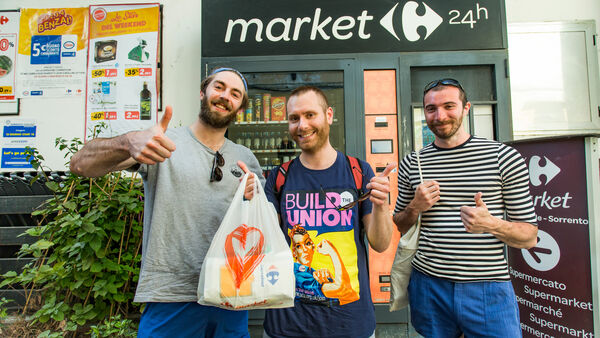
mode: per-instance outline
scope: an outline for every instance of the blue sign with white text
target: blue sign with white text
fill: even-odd
[[[62,35],[33,35],[31,42],[31,53],[30,64],[60,64],[61,58],[60,54],[61,50],[61,45]]]
[[[26,158],[27,155],[24,148],[2,148],[1,165],[2,168],[34,168],[31,164]]]
[[[3,131],[3,137],[35,137],[36,135],[36,126],[4,126]]]

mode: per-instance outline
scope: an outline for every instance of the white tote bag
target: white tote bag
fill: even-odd
[[[246,174],[243,178],[213,240],[202,265],[198,287],[198,303],[233,310],[241,310],[290,307],[294,306],[295,283],[292,254],[280,228],[276,211],[267,198],[261,185],[257,183],[253,198],[248,201],[243,198],[247,178],[251,174]],[[255,183],[259,181],[255,174]]]
[[[420,213],[416,224],[407,231],[401,238],[399,244],[393,263],[391,271],[390,306],[390,312],[398,310],[408,306],[409,302],[408,293],[408,286],[412,269],[412,261],[417,251],[418,247],[421,223],[421,217]],[[416,152],[420,182],[423,183],[422,171],[420,163],[419,152]]]

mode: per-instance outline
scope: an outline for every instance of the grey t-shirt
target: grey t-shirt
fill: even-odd
[[[258,175],[263,186],[265,181],[259,163],[250,150],[227,139],[219,151],[224,158],[223,179],[218,182],[209,182],[215,152],[200,142],[193,134],[188,127],[169,129],[166,134],[177,146],[169,159],[156,165],[141,165],[139,170],[144,180],[145,202],[141,269],[134,302],[184,302],[195,301],[199,276],[204,257],[240,183],[243,172],[237,165],[238,160],[244,161],[250,170]]]

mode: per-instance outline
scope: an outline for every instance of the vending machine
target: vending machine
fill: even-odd
[[[334,112],[333,124],[331,125],[330,142],[335,149],[345,152],[345,139],[344,74],[343,70],[330,70],[288,71],[260,72],[244,72],[248,85],[249,105],[245,112],[239,112],[235,122],[228,130],[227,137],[236,143],[243,145],[252,150],[259,161],[263,170],[263,173],[266,177],[271,169],[297,156],[300,152],[288,132],[288,126],[286,104],[290,94],[293,89],[302,85],[312,85],[321,88],[325,93]]]

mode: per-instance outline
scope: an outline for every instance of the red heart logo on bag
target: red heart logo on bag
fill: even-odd
[[[226,264],[234,279],[234,284],[238,290],[241,284],[252,274],[257,265],[261,262],[264,257],[264,237],[260,229],[243,224],[227,235],[225,243]]]

